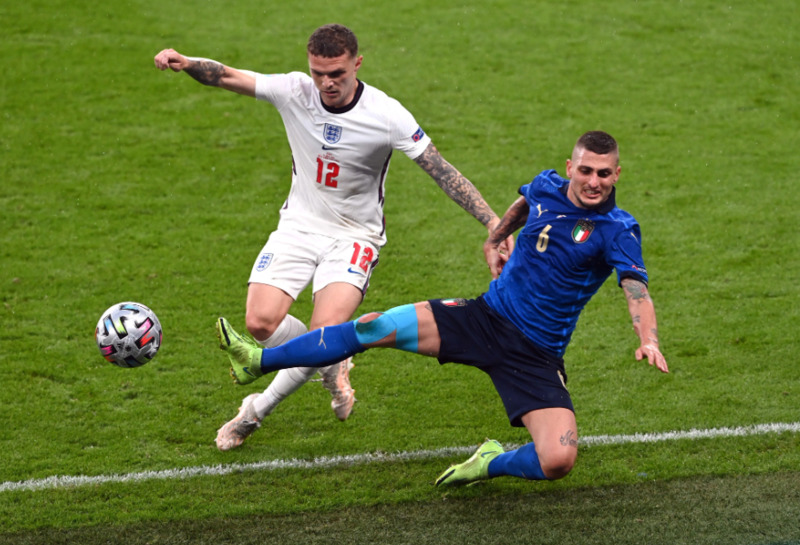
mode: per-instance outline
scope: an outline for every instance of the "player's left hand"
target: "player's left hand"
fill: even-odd
[[[155,66],[160,70],[170,69],[175,72],[178,72],[186,68],[189,64],[188,59],[173,49],[164,49],[155,56],[154,59]]]
[[[657,345],[649,343],[640,346],[635,352],[635,356],[638,362],[647,357],[649,365],[654,366],[664,373],[670,373],[665,358]]]
[[[493,279],[496,279],[500,274],[505,264],[509,259],[514,249],[515,243],[513,235],[509,235],[504,239],[498,243],[492,241],[492,235],[495,229],[500,223],[500,219],[496,218],[487,225],[489,236],[483,248],[487,264],[488,265]]]
[[[509,235],[498,247],[498,251],[502,258],[504,262],[507,262],[509,258],[515,247],[515,243],[513,235]]]
[[[505,240],[499,245],[487,240],[484,244],[483,248],[486,261],[491,273],[493,279],[498,278],[505,264],[508,260],[509,254],[505,248],[507,248],[507,241]],[[511,244],[513,247],[513,240]]]

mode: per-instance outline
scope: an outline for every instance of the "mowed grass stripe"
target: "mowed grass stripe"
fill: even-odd
[[[379,452],[314,458],[313,460],[275,460],[246,464],[225,464],[155,471],[149,471],[112,475],[86,476],[59,476],[15,482],[0,483],[0,492],[44,490],[119,482],[136,482],[156,480],[185,479],[198,476],[220,476],[234,473],[288,469],[317,469],[329,467],[444,458],[470,454],[474,451],[475,445],[390,453]],[[800,433],[800,422],[788,423],[774,423],[737,427],[728,427],[627,435],[602,435],[581,437],[581,447],[685,440],[696,440],[729,437],[738,437],[789,432]],[[506,448],[514,448],[518,445],[507,445]]]

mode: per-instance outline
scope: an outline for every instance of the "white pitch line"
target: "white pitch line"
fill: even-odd
[[[0,493],[12,491],[32,491],[114,483],[138,482],[153,480],[185,479],[198,476],[218,476],[236,473],[285,469],[313,469],[337,466],[361,465],[375,463],[444,458],[473,453],[475,445],[461,447],[446,447],[437,449],[395,453],[370,453],[316,458],[312,460],[276,460],[244,464],[232,464],[120,474],[92,476],[53,476],[41,479],[0,483]],[[767,424],[739,427],[729,427],[643,434],[586,436],[580,439],[581,446],[585,447],[682,440],[692,440],[727,437],[738,437],[789,432],[800,433],[800,422]]]
[[[603,435],[580,438],[580,445],[585,446],[612,445],[639,443],[645,443],[686,439],[690,440],[725,437],[737,437],[789,432],[800,432],[800,422],[794,423],[782,423],[764,424],[732,428],[692,429],[688,431],[678,431],[648,434],[618,435],[613,436]]]

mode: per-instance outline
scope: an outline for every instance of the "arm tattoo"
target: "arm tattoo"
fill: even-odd
[[[529,213],[529,207],[524,198],[520,198],[508,209],[492,233],[489,242],[496,245],[500,244],[504,239],[526,223]]]
[[[225,72],[225,66],[215,61],[203,59],[194,61],[189,67],[184,70],[190,76],[202,84],[210,86],[218,86]]]
[[[447,162],[434,145],[430,143],[425,150],[415,161],[422,169],[432,177],[439,186],[451,199],[485,225],[496,216],[474,185],[460,173],[457,169]]]
[[[622,280],[621,284],[623,288],[626,298],[632,303],[639,303],[645,301],[650,301],[650,297],[646,285],[642,282],[631,278],[627,278]],[[637,334],[640,334],[641,315],[633,309],[632,314],[633,327]],[[657,328],[651,328],[646,341],[659,345]],[[632,307],[637,310],[639,307]]]
[[[621,284],[625,292],[627,298],[632,301],[646,300],[650,298],[647,288],[643,282],[629,278],[627,278],[622,280]]]

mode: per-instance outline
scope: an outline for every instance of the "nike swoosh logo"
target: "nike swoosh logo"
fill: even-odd
[[[324,145],[322,145],[322,149],[325,150],[333,150],[337,149],[335,147],[331,147]]]
[[[443,482],[452,475],[455,471],[456,470],[452,470],[441,476],[436,482],[437,486]]]
[[[250,373],[249,367],[243,367],[243,371],[247,374],[251,376],[255,376],[251,371]]]
[[[489,452],[485,452],[481,454],[481,456],[482,458],[487,456],[490,455],[495,454],[495,452],[493,451]]]
[[[357,274],[362,276],[366,275],[362,272],[364,271],[356,270],[352,269],[354,268],[348,268],[348,272],[350,273]]]

